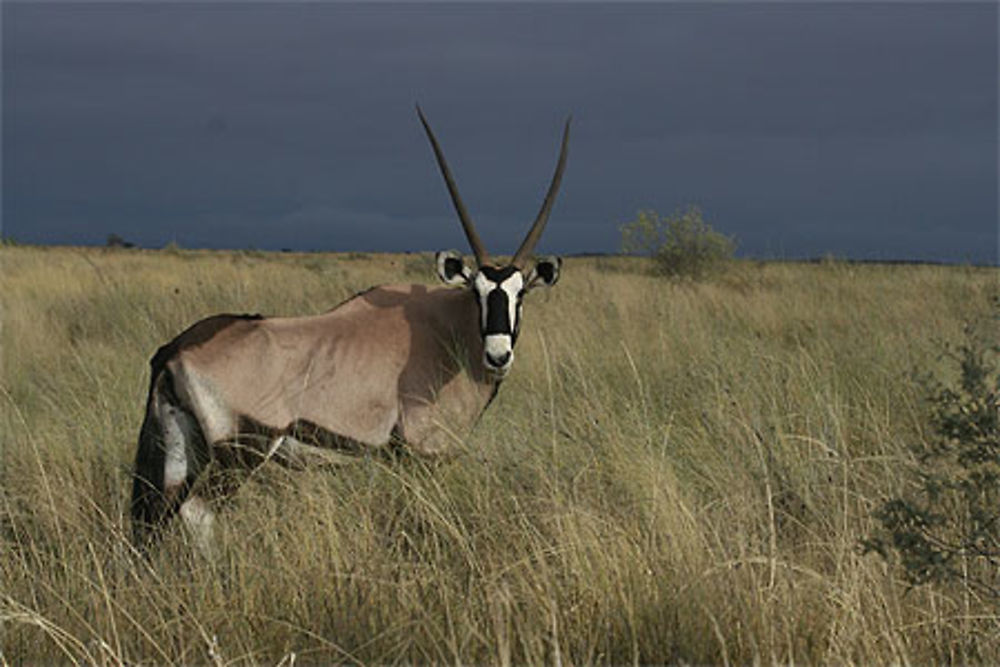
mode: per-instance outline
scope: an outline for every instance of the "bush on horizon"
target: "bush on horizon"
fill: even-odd
[[[639,210],[636,220],[620,225],[622,237],[621,249],[624,253],[631,254],[647,255],[653,258],[656,273],[673,277],[685,277],[700,280],[717,271],[733,258],[736,246],[734,239],[714,230],[704,219],[703,213],[699,206],[691,205],[684,210],[679,209],[671,216],[662,217],[654,210]]]

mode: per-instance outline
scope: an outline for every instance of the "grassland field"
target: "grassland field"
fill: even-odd
[[[318,313],[374,283],[434,281],[430,255],[319,254],[2,247],[0,262],[0,664],[163,664],[420,663],[505,664],[686,663],[922,663],[1000,661],[1000,616],[975,598],[939,588],[907,588],[896,569],[858,546],[873,529],[872,508],[911,485],[912,445],[929,437],[919,374],[954,372],[941,358],[942,344],[960,339],[964,322],[985,317],[1000,290],[998,269],[961,266],[766,263],[740,260],[711,280],[695,283],[653,277],[641,260],[618,258],[569,259],[558,286],[529,295],[514,368],[461,454],[445,464],[364,458],[335,470],[292,471],[265,464],[219,507],[219,556],[201,557],[178,524],[149,559],[135,553],[127,540],[130,471],[148,383],[148,361],[155,349],[194,321],[216,312]]]

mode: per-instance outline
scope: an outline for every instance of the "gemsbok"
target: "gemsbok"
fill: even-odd
[[[400,444],[418,455],[435,456],[455,449],[493,399],[511,365],[520,328],[523,296],[535,286],[556,284],[562,263],[558,257],[532,258],[532,252],[548,220],[565,169],[570,123],[567,118],[555,173],[535,221],[510,262],[492,261],[463,203],[441,149],[420,107],[416,108],[475,259],[471,268],[455,250],[436,253],[437,274],[446,285],[463,289],[417,285],[388,285],[369,288],[323,314],[298,317],[220,314],[200,320],[157,351],[151,360],[151,382],[135,460],[131,508],[134,541],[141,547],[147,545],[173,516],[179,513],[200,544],[210,544],[214,514],[209,503],[213,484],[195,484],[208,467],[220,470],[252,467],[270,459],[295,468],[328,457]]]

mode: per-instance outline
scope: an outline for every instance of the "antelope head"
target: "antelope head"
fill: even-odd
[[[493,260],[484,246],[460,197],[455,182],[438,143],[426,119],[418,106],[417,111],[431,144],[441,171],[475,259],[475,265],[471,267],[466,264],[461,254],[453,250],[436,253],[437,273],[445,284],[468,287],[473,294],[479,310],[480,333],[483,339],[483,361],[487,370],[503,377],[510,368],[514,357],[513,349],[520,329],[522,300],[526,293],[537,286],[552,286],[558,281],[562,259],[552,256],[533,258],[532,252],[543,231],[558,191],[565,166],[569,136],[570,118],[566,121],[560,152],[555,172],[539,213],[513,258],[506,263]]]

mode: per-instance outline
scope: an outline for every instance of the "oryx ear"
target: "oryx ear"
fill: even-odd
[[[436,264],[438,276],[445,284],[452,285],[464,285],[468,283],[471,278],[471,271],[465,264],[461,254],[454,250],[436,252]]]
[[[560,275],[562,260],[560,257],[552,256],[548,256],[537,259],[527,282],[529,287],[533,287],[539,284],[549,287],[553,286],[558,280]]]

